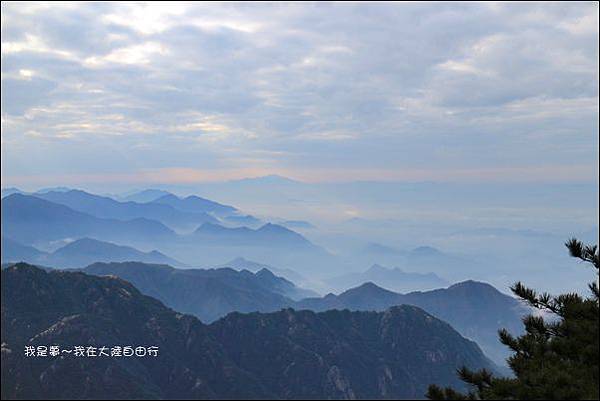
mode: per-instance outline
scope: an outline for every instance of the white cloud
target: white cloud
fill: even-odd
[[[137,65],[149,64],[155,56],[164,56],[168,54],[167,48],[163,45],[157,42],[145,42],[140,44],[116,49],[110,53],[104,56],[96,56],[90,57],[84,60],[84,64],[91,67],[101,66],[110,63],[115,63]]]
[[[37,53],[44,53],[68,59],[76,59],[75,55],[68,51],[56,48],[57,47],[50,46],[39,37],[31,34],[25,34],[24,40],[20,41],[10,41],[2,42],[2,54],[9,55],[13,53],[20,53],[24,52]]]
[[[174,2],[154,2],[152,3],[120,3],[118,9],[113,13],[106,14],[101,17],[102,22],[110,24],[114,24],[132,29],[144,35],[149,35],[161,32],[176,24],[176,18],[183,15],[187,8],[186,3]]]
[[[560,23],[560,27],[568,31],[569,33],[577,35],[598,35],[598,26],[599,22],[598,15],[598,11],[596,8],[596,12],[585,15],[569,20]],[[596,5],[597,8],[597,2]]]
[[[589,165],[597,161],[598,127],[598,6],[585,3],[521,4],[436,3],[256,4],[225,3],[215,4],[84,3],[71,5],[17,4],[3,4],[2,23],[2,139],[4,148],[38,147],[42,140],[63,139],[45,145],[48,153],[47,170],[103,168],[101,157],[90,156],[79,165],[60,163],[74,153],[88,154],[88,149],[138,149],[123,155],[122,168],[182,168],[226,165],[237,171],[268,166],[292,174],[308,165],[320,171],[336,168],[341,172],[388,168],[400,171],[421,171],[425,169],[498,169],[510,164],[564,165],[574,158]],[[10,171],[27,164],[14,150],[5,167]]]

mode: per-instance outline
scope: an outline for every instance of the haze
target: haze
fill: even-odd
[[[534,4],[408,3],[212,4],[2,3],[2,187],[31,191],[57,186],[81,189],[122,199],[137,190],[159,188],[181,195],[195,194],[234,206],[265,221],[299,220],[313,225],[294,228],[341,259],[340,266],[359,271],[380,260],[352,256],[371,243],[404,250],[431,245],[453,255],[490,263],[480,276],[505,289],[519,272],[539,287],[557,290],[586,287],[588,272],[568,271],[549,284],[539,272],[567,261],[562,243],[572,235],[597,243],[598,215],[598,4],[594,2]],[[177,249],[159,249],[189,264],[202,265],[197,256]]]

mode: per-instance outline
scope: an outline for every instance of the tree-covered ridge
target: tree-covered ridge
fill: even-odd
[[[383,312],[332,311],[319,313],[287,309],[271,313],[233,313],[207,326],[194,317],[175,312],[120,278],[54,270],[46,271],[21,262],[3,269],[1,283],[2,399],[371,399],[410,399],[423,396],[430,382],[459,387],[463,385],[453,372],[464,364],[474,369],[494,367],[475,343],[464,338],[448,324],[416,307],[405,305],[393,307]],[[159,347],[157,357],[133,357],[31,356],[26,353],[27,347],[54,346],[64,349],[77,346],[106,347]]]
[[[540,315],[529,315],[524,320],[525,332],[522,336],[514,337],[505,330],[500,331],[500,341],[511,349],[513,354],[507,362],[514,373],[514,378],[498,378],[486,370],[472,371],[467,368],[460,369],[458,373],[462,380],[473,386],[473,390],[465,394],[450,388],[443,388],[431,384],[426,397],[436,400],[479,399],[599,399],[599,292],[597,276],[596,280],[589,285],[591,296],[583,297],[575,292],[554,296],[547,293],[539,293],[518,282],[512,287],[512,291],[519,297],[540,311]],[[571,239],[566,244],[571,256],[590,264],[595,268],[598,277],[599,261],[598,247],[584,244],[576,239]]]

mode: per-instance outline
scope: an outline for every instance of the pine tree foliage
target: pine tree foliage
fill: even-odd
[[[596,280],[589,285],[591,295],[585,298],[575,292],[554,296],[547,293],[539,293],[518,282],[511,289],[513,293],[540,312],[523,318],[526,333],[516,338],[504,329],[499,332],[500,341],[511,349],[513,353],[507,361],[515,376],[510,378],[496,377],[486,370],[473,372],[466,368],[459,369],[458,376],[473,388],[466,395],[451,388],[442,388],[431,384],[427,393],[428,398],[434,400],[545,399],[599,399],[599,301],[598,280],[599,258],[597,246],[588,246],[573,238],[565,243],[571,256],[589,264],[595,268]]]

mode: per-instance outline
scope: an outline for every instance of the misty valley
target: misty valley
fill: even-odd
[[[91,398],[422,398],[431,384],[469,390],[456,374],[459,368],[484,369],[502,378],[513,375],[506,363],[512,352],[497,339],[500,329],[515,335],[524,334],[523,319],[533,311],[526,303],[484,281],[456,279],[487,267],[468,255],[447,253],[426,244],[404,251],[364,239],[361,258],[350,264],[352,256],[334,252],[309,239],[321,224],[306,221],[289,224],[273,216],[274,223],[225,204],[194,195],[183,197],[157,190],[107,196],[74,189],[63,188],[27,192],[9,188],[2,193],[2,292],[3,396],[10,398],[70,397],[76,394]],[[84,357],[22,357],[24,347],[141,343],[161,348],[159,358],[89,360]],[[49,384],[63,373],[79,378],[59,387]]]

